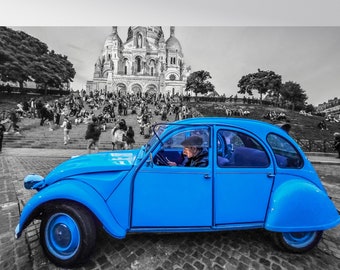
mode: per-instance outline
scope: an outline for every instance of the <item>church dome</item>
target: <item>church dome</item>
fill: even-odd
[[[175,36],[175,28],[173,27],[171,27],[170,32],[170,37],[167,39],[166,44],[166,49],[173,51],[175,51],[182,52],[182,48],[180,43],[176,37]]]
[[[177,50],[178,52],[182,52],[182,48],[177,38],[173,36],[172,37],[168,37],[170,38],[166,41],[166,48],[169,50],[173,50],[173,51]]]
[[[107,37],[105,41],[105,45],[104,45],[105,47],[110,46],[112,46],[116,40],[117,42],[118,40],[118,47],[121,47],[122,43],[122,41],[118,34],[117,29],[117,27],[112,27],[112,33]]]

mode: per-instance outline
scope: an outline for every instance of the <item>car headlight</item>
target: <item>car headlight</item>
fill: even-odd
[[[42,176],[34,174],[29,174],[31,175],[27,175],[24,179],[24,187],[27,189],[38,189],[42,187],[44,183],[44,178]]]

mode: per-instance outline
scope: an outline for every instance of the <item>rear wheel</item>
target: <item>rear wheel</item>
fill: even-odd
[[[275,233],[274,235],[274,239],[276,243],[281,249],[297,253],[301,253],[306,252],[312,249],[318,244],[322,237],[323,231],[313,231],[309,232],[293,232]]]
[[[43,218],[40,227],[40,238],[41,244],[46,255],[54,264],[64,267],[72,267],[81,264],[90,254],[95,244],[96,236],[96,230],[93,219],[89,212],[82,206],[74,203],[64,203],[57,205],[53,205]]]

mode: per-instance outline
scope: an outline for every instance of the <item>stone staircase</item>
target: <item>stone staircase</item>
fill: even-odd
[[[63,129],[56,125],[53,131],[49,131],[49,127],[47,123],[43,126],[40,126],[40,119],[36,118],[35,119],[23,118],[18,124],[20,128],[20,134],[16,134],[13,132],[4,135],[3,148],[34,148],[57,149],[86,149],[87,142],[84,138],[87,126],[86,124],[75,125],[73,120],[72,123],[72,129],[70,132],[70,142],[66,145],[64,145],[63,136]],[[135,133],[135,143],[134,148],[139,147],[149,141],[139,134],[139,124],[137,121],[137,116],[134,114],[129,114],[126,116],[121,116],[126,120],[127,126],[132,126]],[[111,137],[111,130],[115,123],[108,123],[106,130],[101,133],[99,144],[99,150],[112,150]],[[161,122],[160,116],[154,116],[151,122]],[[174,119],[168,119],[171,121]]]
[[[66,148],[75,149],[86,149],[86,141],[84,137],[86,129],[86,125],[82,124],[78,126],[73,125],[73,127],[70,133],[71,141],[66,145],[64,145],[63,136],[63,129],[58,126],[54,126],[54,131],[49,131],[48,125],[40,126],[40,120],[36,118],[36,123],[34,126],[22,128],[22,124],[23,120],[20,124],[19,122],[20,130],[20,134],[11,133],[4,135],[3,147],[14,148],[47,148],[68,149]],[[111,143],[110,136],[106,136],[110,131],[108,130],[102,134],[100,142],[100,146],[104,149],[110,149]]]

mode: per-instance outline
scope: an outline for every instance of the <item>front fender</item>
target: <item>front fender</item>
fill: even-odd
[[[117,238],[125,238],[126,232],[112,214],[104,200],[91,186],[79,181],[68,180],[66,181],[59,182],[47,187],[36,194],[29,200],[23,209],[20,219],[15,231],[16,238],[20,237],[21,233],[28,225],[31,221],[39,215],[40,211],[35,211],[38,209],[45,203],[56,200],[71,200],[79,203],[87,207],[98,219],[102,223],[104,228],[108,233]]]
[[[265,229],[272,231],[283,232],[314,231],[325,230],[334,227],[340,223],[340,217],[333,203],[326,193],[310,182],[302,180],[291,180],[281,185],[273,192],[270,203],[265,224]]]

